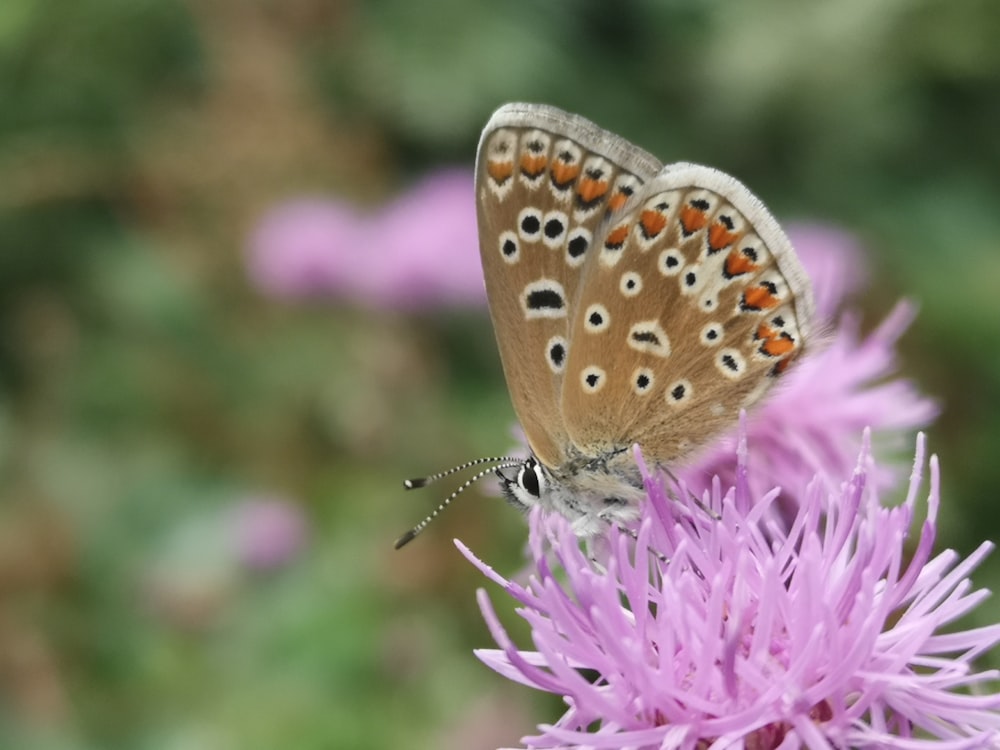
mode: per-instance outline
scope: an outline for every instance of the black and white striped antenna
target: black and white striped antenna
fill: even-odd
[[[394,546],[397,550],[409,543],[425,529],[457,497],[476,482],[499,469],[519,467],[525,459],[507,456],[504,457],[486,457],[473,460],[447,470],[427,476],[404,480],[404,486],[407,490],[420,488],[456,473],[484,463],[490,463],[494,465],[481,470],[467,480],[442,501],[430,514],[395,541]]]

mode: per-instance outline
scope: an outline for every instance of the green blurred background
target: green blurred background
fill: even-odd
[[[336,196],[377,207],[433,168],[471,164],[480,130],[492,109],[507,100],[545,101],[586,115],[668,160],[707,162],[741,176],[782,217],[821,220],[856,232],[866,247],[873,283],[860,303],[871,326],[903,295],[918,301],[922,312],[904,342],[904,370],[944,406],[929,443],[942,457],[946,491],[941,545],[968,551],[1000,528],[1000,49],[1000,5],[992,0],[891,0],[696,2],[317,0],[4,0],[0,13],[0,748],[485,748],[508,744],[560,711],[559,704],[509,684],[473,659],[471,648],[491,645],[473,600],[480,579],[449,541],[457,534],[501,570],[516,570],[525,534],[522,520],[495,498],[470,495],[414,545],[395,553],[390,542],[441,498],[437,489],[404,496],[399,479],[508,449],[512,419],[486,312],[472,309],[403,314],[324,301],[270,299],[247,280],[244,248],[258,218],[276,203],[301,194]],[[284,500],[306,537],[279,566],[246,565],[233,538],[234,520],[260,497]],[[985,587],[1000,584],[995,558],[975,579]],[[976,614],[982,622],[1000,620],[996,602]]]

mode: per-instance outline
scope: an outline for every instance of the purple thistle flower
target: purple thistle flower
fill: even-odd
[[[431,174],[383,208],[367,215],[354,206],[339,200],[305,199],[276,207],[259,222],[248,243],[248,271],[254,284],[266,294],[283,298],[327,298],[384,309],[417,309],[427,307],[486,305],[479,255],[472,172],[456,168]]]
[[[745,432],[741,432],[734,486],[724,494],[717,479],[705,498],[722,516],[718,521],[699,509],[682,489],[679,500],[669,498],[662,477],[645,476],[648,498],[636,539],[611,528],[599,565],[584,553],[564,518],[532,513],[530,542],[534,571],[526,586],[502,578],[457,541],[466,557],[521,604],[518,612],[531,626],[535,651],[520,651],[513,645],[483,591],[479,603],[499,650],[478,650],[478,657],[499,673],[525,685],[564,696],[569,708],[559,721],[524,740],[530,748],[688,748],[692,750],[878,747],[915,749],[996,747],[1000,739],[1000,695],[986,682],[998,679],[997,671],[975,673],[971,661],[1000,641],[1000,625],[945,633],[944,628],[977,606],[989,593],[973,589],[968,577],[993,546],[986,542],[964,561],[951,550],[932,556],[940,495],[937,457],[931,457],[927,512],[908,563],[906,542],[917,511],[924,457],[924,437],[920,437],[906,501],[893,509],[880,505],[870,478],[873,466],[867,435],[852,476],[834,492],[825,482],[811,481],[788,528],[766,521],[778,491],[756,495],[749,480]]]

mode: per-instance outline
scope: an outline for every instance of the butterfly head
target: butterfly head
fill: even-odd
[[[628,450],[618,449],[595,457],[575,456],[559,467],[549,468],[533,454],[526,458],[506,457],[490,457],[474,460],[430,476],[407,480],[403,485],[408,489],[417,489],[471,467],[488,463],[492,465],[475,473],[442,501],[427,517],[396,541],[397,549],[409,543],[419,534],[456,498],[473,484],[493,473],[497,478],[504,498],[512,505],[526,512],[537,506],[548,512],[555,511],[569,519],[578,535],[588,537],[604,532],[610,524],[626,525],[637,518],[639,505],[644,494],[642,480]]]
[[[543,502],[543,498],[547,496],[551,482],[551,475],[534,456],[530,456],[517,466],[496,469],[495,473],[499,481],[502,494],[509,503],[525,511]],[[515,470],[511,474],[505,473],[511,469]]]
[[[554,511],[569,519],[578,535],[588,537],[601,533],[613,524],[626,525],[638,518],[638,508],[644,495],[642,481],[637,468],[628,451],[620,449],[593,457],[578,456],[555,468],[548,467],[532,455],[515,466],[501,467],[495,470],[502,493],[508,502],[526,512],[537,505],[547,512]]]

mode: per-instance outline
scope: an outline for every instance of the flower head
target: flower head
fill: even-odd
[[[569,708],[559,721],[524,741],[531,747],[586,748],[754,748],[980,748],[1000,743],[1000,695],[983,685],[999,675],[972,671],[971,660],[1000,641],[1000,626],[947,632],[943,630],[982,601],[988,592],[973,589],[968,577],[992,547],[987,542],[965,560],[949,550],[932,557],[939,492],[937,459],[931,458],[927,512],[908,562],[906,543],[918,506],[924,450],[921,436],[907,499],[893,509],[880,504],[870,480],[873,464],[866,439],[853,475],[835,492],[822,482],[809,483],[789,527],[765,521],[777,490],[755,497],[748,475],[744,432],[733,486],[724,493],[718,480],[706,495],[719,520],[700,510],[684,491],[670,499],[662,477],[645,476],[648,498],[636,538],[612,528],[600,565],[585,555],[563,518],[531,515],[532,576],[525,586],[502,578],[459,543],[462,553],[520,603],[519,613],[531,626],[535,650],[521,652],[511,643],[485,594],[480,592],[481,608],[500,650],[479,650],[478,656],[497,672],[527,685],[564,696]]]
[[[324,298],[380,308],[398,309],[449,306],[485,305],[475,214],[472,171],[455,169],[433,173],[381,209],[368,214],[341,200],[313,199],[295,201],[276,207],[261,220],[248,242],[248,269],[253,282],[265,293],[282,298]]]

